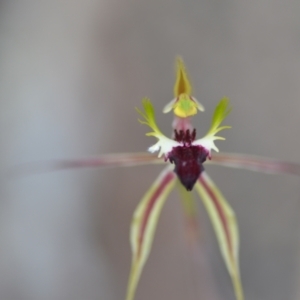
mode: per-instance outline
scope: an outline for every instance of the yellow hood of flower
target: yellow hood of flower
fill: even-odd
[[[197,112],[197,110],[204,111],[204,107],[192,96],[192,87],[186,71],[186,69],[182,59],[179,56],[176,61],[176,79],[174,87],[174,98],[171,102],[167,104],[163,110],[164,113],[171,112],[169,111],[173,110],[175,115],[181,118],[186,118],[195,115]]]
[[[184,118],[192,116],[196,114],[197,114],[197,109],[198,107],[196,102],[191,99],[189,95],[185,94],[181,94],[180,96],[179,94],[178,100],[174,103],[173,107],[174,111],[174,114],[179,117]]]

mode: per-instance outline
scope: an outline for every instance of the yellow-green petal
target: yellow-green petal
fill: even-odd
[[[244,299],[242,286],[239,269],[238,253],[239,249],[239,238],[237,222],[234,212],[217,187],[204,171],[195,185],[196,190],[199,194],[207,211],[213,226],[218,242],[221,253],[232,281],[235,294],[237,300],[242,300]]]
[[[143,104],[144,111],[142,111],[137,108],[136,107],[136,111],[143,117],[143,120],[139,120],[140,123],[149,126],[153,131],[154,132],[147,133],[147,135],[156,137],[160,135],[163,135],[158,127],[156,123],[155,116],[155,111],[150,99],[146,98],[145,97],[142,101],[142,106]]]
[[[209,150],[209,157],[211,157],[211,151],[212,149],[216,151],[217,152],[219,151],[217,147],[214,142],[216,141],[214,140],[225,140],[225,138],[224,137],[216,136],[217,133],[222,130],[232,128],[229,126],[220,126],[223,121],[227,116],[230,113],[231,109],[229,106],[229,99],[225,97],[223,97],[220,101],[218,105],[216,107],[213,116],[210,128],[207,133],[203,138],[197,140],[192,144],[196,145],[200,145]]]
[[[135,211],[132,219],[130,237],[132,253],[132,262],[127,291],[126,300],[133,300],[139,279],[144,265],[149,255],[158,221],[162,208],[168,195],[174,186],[176,179],[175,173],[171,170],[173,166],[169,166],[161,172],[159,176],[144,196]]]
[[[149,136],[153,136],[157,138],[158,139],[157,143],[150,147],[149,147],[148,151],[152,153],[159,151],[158,157],[161,157],[163,154],[168,157],[168,153],[173,149],[171,148],[178,146],[179,144],[178,142],[167,137],[161,132],[156,123],[155,118],[155,111],[153,106],[150,100],[146,98],[142,100],[142,103],[144,108],[144,112],[136,108],[137,112],[143,117],[143,120],[139,120],[140,123],[149,126],[153,131],[150,132],[145,135]]]
[[[212,118],[212,122],[209,131],[207,132],[207,136],[211,135],[213,136],[220,131],[224,129],[231,128],[230,126],[224,126],[220,127],[220,125],[223,121],[228,115],[231,111],[231,107],[229,105],[229,98],[225,97],[223,97],[220,101],[216,107]]]

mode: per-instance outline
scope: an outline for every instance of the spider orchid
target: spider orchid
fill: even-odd
[[[223,98],[216,107],[209,130],[203,138],[196,139],[196,130],[191,123],[191,116],[197,115],[197,110],[204,111],[204,107],[191,95],[192,89],[182,60],[177,58],[177,75],[174,90],[175,98],[164,108],[163,112],[174,111],[173,127],[174,131],[173,139],[166,137],[160,130],[155,121],[155,114],[153,106],[149,99],[143,99],[143,111],[136,109],[143,119],[138,121],[150,127],[152,131],[145,135],[152,136],[158,139],[157,143],[149,148],[149,152],[159,152],[158,157],[164,157],[164,161],[168,161],[176,166],[172,172],[172,166],[168,165],[161,173],[157,179],[147,192],[134,213],[131,228],[131,245],[133,254],[131,271],[127,291],[127,300],[133,300],[136,288],[144,265],[149,255],[158,220],[163,206],[168,195],[178,182],[188,191],[192,190],[194,186],[201,198],[212,222],[218,241],[221,252],[232,281],[237,300],[243,300],[243,294],[238,263],[238,251],[239,243],[237,222],[233,211],[213,182],[204,171],[203,164],[207,158],[211,160],[211,150],[219,151],[214,142],[225,138],[215,135],[230,126],[220,126],[230,111],[228,98]],[[184,199],[191,199],[185,195]]]
[[[233,168],[237,168],[272,174],[284,173],[300,176],[300,165],[286,162],[239,154],[212,154],[212,150],[219,152],[214,142],[225,138],[215,135],[230,126],[220,126],[230,111],[228,98],[223,98],[216,107],[212,119],[211,125],[206,135],[200,139],[196,139],[196,131],[191,122],[191,117],[197,114],[198,110],[204,112],[204,107],[192,95],[192,88],[182,60],[178,57],[176,81],[174,89],[174,99],[162,109],[165,114],[173,110],[174,116],[173,126],[174,132],[173,137],[169,138],[164,135],[156,124],[154,108],[149,99],[143,99],[143,110],[136,109],[141,117],[140,123],[147,125],[152,131],[145,135],[155,137],[158,141],[148,149],[152,153],[159,151],[158,157],[145,153],[130,153],[102,155],[94,158],[52,161],[45,163],[29,164],[22,169],[18,168],[12,173],[26,173],[52,171],[71,168],[94,167],[123,167],[153,164],[168,164],[159,175],[142,199],[134,213],[131,226],[130,237],[132,252],[132,262],[127,291],[126,300],[133,300],[142,271],[150,252],[159,217],[163,206],[171,190],[177,185],[180,190],[187,218],[191,219],[195,217],[195,207],[190,192],[194,188],[201,198],[211,220],[222,256],[232,281],[234,291],[237,300],[244,300],[240,275],[238,258],[239,238],[237,223],[234,212],[220,191],[204,170],[203,163],[210,163]]]

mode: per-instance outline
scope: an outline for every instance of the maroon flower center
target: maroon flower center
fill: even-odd
[[[195,140],[196,134],[196,129],[193,129],[192,133],[191,134],[189,129],[185,131],[181,130],[179,132],[176,130],[174,130],[174,138],[177,142],[182,143],[185,145],[190,146],[191,146],[191,143]]]
[[[177,132],[175,129],[175,140],[184,144],[181,146],[174,147],[168,156],[169,161],[175,164],[175,168],[174,171],[177,175],[179,179],[188,191],[191,191],[194,185],[198,179],[200,175],[204,170],[203,163],[205,162],[208,155],[208,151],[200,145],[194,146],[193,147],[192,143],[195,139],[196,134],[196,130],[194,129],[191,134],[189,130],[185,132],[181,131]]]

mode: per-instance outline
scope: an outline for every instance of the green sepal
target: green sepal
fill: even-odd
[[[239,249],[239,238],[238,227],[234,211],[232,209],[218,188],[204,171],[195,185],[195,188],[203,202],[209,216],[215,232],[221,253],[229,274],[231,278],[236,298],[236,300],[243,300],[244,298],[242,286],[239,269],[239,259],[238,255]]]
[[[176,181],[176,174],[171,170],[173,166],[167,166],[162,172],[146,193],[140,202],[134,213],[131,225],[130,238],[132,253],[132,264],[128,283],[126,300],[133,300],[134,298],[136,289],[144,266],[150,253],[154,236],[161,211],[167,197],[173,188]]]

